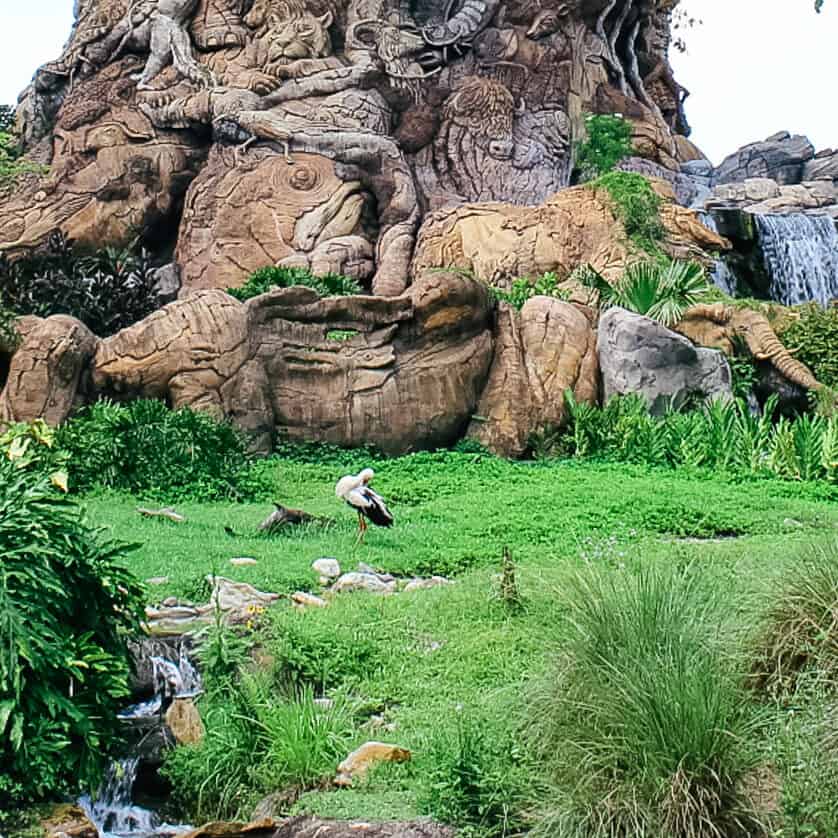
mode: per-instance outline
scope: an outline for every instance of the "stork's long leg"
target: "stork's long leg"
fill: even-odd
[[[363,514],[359,510],[358,514],[359,526],[359,530],[358,535],[356,541],[358,544],[362,543],[364,538],[367,527]]]

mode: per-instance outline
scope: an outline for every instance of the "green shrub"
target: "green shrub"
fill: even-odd
[[[698,262],[667,261],[663,262],[636,262],[628,266],[618,281],[612,284],[608,282],[590,266],[576,274],[581,283],[598,291],[600,296],[600,304],[604,307],[619,306],[629,311],[646,316],[666,326],[672,326],[681,320],[686,310],[702,300],[709,287],[705,270]]]
[[[116,712],[129,694],[129,657],[125,640],[139,631],[142,589],[123,565],[127,546],[106,541],[87,522],[84,513],[52,487],[49,472],[36,461],[0,456],[0,808],[48,796],[52,797],[98,784],[107,754],[120,732]]]
[[[511,734],[498,719],[464,718],[458,714],[455,731],[447,727],[440,730],[430,749],[419,802],[421,811],[439,822],[460,827],[459,835],[479,838],[499,838],[520,833],[524,825],[522,816],[527,790],[526,774],[521,765],[522,752]]]
[[[240,288],[228,288],[227,293],[243,302],[247,300],[276,288],[287,288],[295,286],[304,286],[312,288],[323,297],[356,295],[363,292],[356,279],[337,274],[314,275],[308,269],[271,266],[256,270]]]
[[[27,160],[22,157],[17,141],[12,133],[8,124],[8,117],[5,113],[0,118],[0,192],[6,193],[13,188],[21,176],[32,173],[42,174],[46,171],[45,167]]]
[[[575,163],[579,180],[587,181],[612,171],[618,163],[632,154],[632,129],[629,122],[616,115],[587,115],[585,119],[587,138],[576,146]]]
[[[200,707],[207,733],[201,744],[177,748],[167,758],[162,772],[173,785],[173,800],[185,817],[197,822],[221,819],[247,818],[258,799],[268,793],[290,787],[305,788],[333,775],[336,766],[349,752],[353,730],[351,707],[338,698],[328,707],[318,706],[309,688],[288,699],[277,696],[270,683],[258,675],[242,674],[239,683],[225,691],[211,693]]]
[[[653,189],[648,179],[641,174],[619,171],[614,171],[603,175],[590,183],[590,187],[596,190],[604,190],[608,195],[618,219],[622,222],[627,236],[640,250],[656,255],[660,253],[659,243],[663,239],[665,231],[660,218],[660,209],[662,200]]]
[[[84,409],[59,429],[56,444],[68,453],[72,464],[72,488],[83,491],[99,488],[124,490],[170,500],[190,498],[199,500],[250,499],[266,496],[267,486],[253,477],[245,441],[239,432],[229,424],[217,421],[205,413],[187,408],[172,411],[162,401],[138,400],[121,404],[103,400]]]
[[[815,304],[802,307],[800,318],[789,323],[778,335],[785,345],[794,353],[795,357],[810,368],[818,381],[831,388],[838,388],[838,307],[823,309]]]
[[[59,233],[53,233],[46,249],[11,260],[0,254],[0,304],[20,315],[28,314],[43,317],[59,314],[70,315],[79,319],[100,337],[106,337],[144,318],[157,308],[154,270],[146,252],[108,248],[91,253],[77,249]]]
[[[577,403],[569,390],[564,396],[570,413],[565,442],[561,449],[577,457],[595,457],[620,461],[676,467],[710,468],[723,471],[773,476],[793,480],[838,482],[838,417],[802,416],[793,421],[783,418],[776,423],[772,421],[777,402],[775,396],[768,400],[761,415],[753,416],[746,403],[740,400],[725,402],[717,400],[702,408],[683,412],[673,409],[660,418],[651,416],[641,396],[614,397],[603,407]]]
[[[17,330],[16,322],[18,315],[10,309],[4,307],[0,304],[0,352],[10,353],[17,348],[20,338],[19,334]]]
[[[742,751],[742,742],[755,732],[748,706],[718,642],[724,606],[692,569],[645,565],[632,572],[589,570],[574,577],[567,586],[568,640],[560,649],[556,661],[534,690],[526,727],[531,743],[543,760],[550,784],[535,835],[676,837],[750,835],[754,820],[739,784],[753,763]]]
[[[751,673],[753,684],[774,697],[783,697],[794,693],[802,674],[809,673],[832,684],[838,684],[838,541],[831,541],[825,544],[810,546],[796,559],[793,568],[775,580],[768,592],[769,599],[754,647]]]
[[[531,298],[539,295],[552,297],[562,300],[568,300],[571,294],[566,290],[558,287],[560,280],[554,272],[547,272],[533,280],[529,278],[520,278],[515,280],[508,291],[493,286],[490,290],[496,300],[506,302],[518,310]]]

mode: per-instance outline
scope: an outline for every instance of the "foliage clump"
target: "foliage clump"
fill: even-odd
[[[122,404],[104,400],[86,408],[59,429],[56,444],[69,455],[74,465],[72,477],[73,488],[82,491],[100,488],[123,490],[174,501],[188,498],[204,500],[236,499],[245,500],[263,496],[266,490],[252,470],[245,439],[231,424],[217,421],[206,413],[186,408],[171,410],[162,402],[154,400],[138,400]]]
[[[149,315],[157,308],[156,279],[148,254],[143,250],[106,248],[95,252],[84,252],[57,231],[50,238],[46,248],[12,260],[0,253],[0,305],[18,314],[45,317],[57,314],[65,314],[78,318],[99,337],[107,337]]]
[[[632,154],[632,130],[629,122],[617,115],[589,115],[585,119],[587,137],[576,146],[575,164],[579,180],[583,182],[591,180],[612,171],[620,162]]]
[[[17,139],[14,135],[14,110],[8,106],[0,106],[0,192],[6,193],[15,185],[21,176],[32,173],[41,174],[45,171],[45,167],[22,158],[22,153]]]
[[[362,293],[362,289],[355,279],[339,274],[328,274],[316,275],[303,268],[275,266],[269,266],[254,271],[240,288],[228,288],[226,293],[243,302],[276,288],[287,288],[295,286],[303,286],[311,288],[323,297],[356,295]]]
[[[605,191],[609,197],[618,218],[622,223],[629,239],[639,250],[652,254],[658,254],[660,250],[659,244],[664,236],[664,228],[660,216],[661,198],[654,190],[646,177],[637,173],[617,171],[604,174],[589,184],[591,188]]]
[[[49,454],[20,443],[22,436],[15,434],[0,454],[0,809],[97,786],[106,758],[120,732],[116,712],[129,694],[129,656],[125,639],[138,634],[142,610],[141,587],[123,565],[128,546],[105,540],[89,523],[81,510],[57,490]]]
[[[549,671],[535,690],[529,712],[529,739],[546,766],[550,785],[534,834],[609,837],[619,835],[696,837],[747,835],[757,824],[741,791],[741,781],[751,767],[753,758],[742,751],[741,743],[754,733],[753,722],[735,673],[728,668],[718,646],[721,604],[692,568],[649,566],[616,572],[599,569],[580,572],[567,586],[568,637]]]
[[[811,545],[798,557],[792,569],[774,582],[769,593],[770,601],[755,643],[751,671],[754,684],[774,698],[793,694],[802,674],[809,672],[833,685],[838,683],[838,542],[832,541],[821,545]]]
[[[559,287],[560,281],[557,275],[553,272],[546,272],[533,280],[527,277],[515,279],[507,291],[494,286],[490,289],[493,296],[496,300],[508,303],[519,311],[529,299],[535,296],[547,296],[562,300],[570,299],[570,293],[565,289]]]
[[[745,402],[738,400],[726,402],[718,400],[700,409],[681,412],[673,409],[660,418],[652,416],[644,399],[638,396],[613,397],[602,407],[576,402],[568,390],[564,395],[571,419],[561,448],[576,457],[590,457],[673,467],[707,468],[734,473],[772,476],[793,480],[838,482],[838,417],[804,415],[794,420],[783,417],[773,422],[778,399],[773,395],[767,402],[761,415],[753,415]]]
[[[601,307],[619,306],[629,311],[646,316],[666,326],[672,326],[681,320],[688,309],[702,300],[709,287],[705,270],[698,262],[666,261],[657,262],[645,261],[634,263],[628,266],[619,280],[612,284],[608,282],[589,265],[585,270],[575,272],[576,276],[582,284],[595,289],[599,294]]]
[[[822,308],[815,303],[801,308],[799,319],[790,321],[779,333],[779,337],[794,353],[796,358],[810,368],[818,381],[827,386],[834,388],[838,387],[838,307]]]

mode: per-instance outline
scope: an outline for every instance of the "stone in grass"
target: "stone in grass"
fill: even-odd
[[[444,577],[438,576],[433,576],[429,578],[413,578],[404,586],[404,592],[410,592],[453,584],[451,581]]]
[[[169,583],[169,576],[157,576],[145,579],[145,584],[151,586],[157,586],[164,585]]]
[[[341,576],[341,568],[339,563],[336,559],[328,557],[323,557],[313,562],[312,566],[312,570],[319,575],[319,580],[321,585],[328,585],[332,581]]]
[[[234,557],[229,560],[230,564],[237,567],[246,566],[252,566],[258,564],[257,559],[250,557]]]
[[[327,601],[320,597],[306,592],[298,591],[291,595],[292,604],[296,607],[302,609],[310,607],[324,608],[328,606]]]
[[[412,755],[410,751],[400,746],[372,741],[364,744],[350,754],[339,765],[335,784],[339,786],[351,786],[355,779],[363,778],[373,765],[383,762],[404,762],[410,760]]]
[[[332,590],[337,593],[359,591],[365,591],[375,593],[388,594],[396,592],[396,582],[383,579],[376,574],[356,572],[350,572],[342,575],[333,585]]]

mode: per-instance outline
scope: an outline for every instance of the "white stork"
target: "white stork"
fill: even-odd
[[[359,528],[358,541],[363,541],[367,526],[365,518],[369,519],[376,526],[389,527],[393,525],[394,519],[382,498],[368,486],[374,475],[373,469],[366,468],[357,475],[349,475],[340,479],[336,485],[335,492],[337,497],[343,500],[358,513]]]

